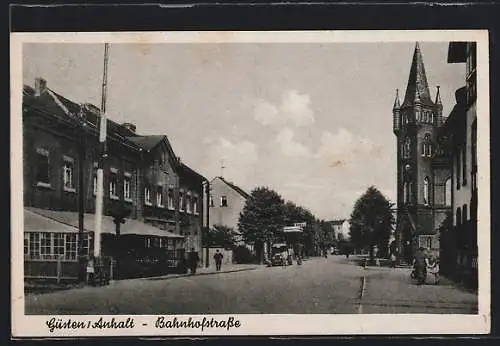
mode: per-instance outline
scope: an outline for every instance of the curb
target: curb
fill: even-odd
[[[229,270],[217,272],[218,271],[212,272],[201,272],[193,275],[189,274],[176,274],[164,276],[155,277],[141,278],[136,278],[139,280],[149,280],[153,281],[162,280],[166,280],[178,278],[197,276],[216,275],[214,274],[231,273],[245,271],[249,271],[258,269],[260,267],[254,267],[250,268],[245,268]]]

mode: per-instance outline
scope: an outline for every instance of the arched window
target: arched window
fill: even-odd
[[[430,201],[429,184],[429,178],[425,176],[423,185],[424,193],[424,197],[423,195],[425,205],[429,205]]]
[[[460,207],[458,207],[456,211],[456,218],[455,222],[456,226],[460,226],[462,221],[462,215]]]
[[[427,157],[431,157],[432,155],[432,142],[431,135],[429,134],[425,134],[421,147],[421,156]]]
[[[445,205],[447,206],[451,206],[451,178],[447,178],[445,182],[444,189],[444,197]]]
[[[429,115],[429,121],[432,125],[434,122],[434,117],[432,112],[430,112]]]
[[[411,147],[411,142],[409,137],[406,137],[405,140],[403,154],[404,158],[408,158],[410,157]]]
[[[424,113],[424,120],[422,121],[427,122],[428,120],[428,112],[426,111],[422,112]]]
[[[412,202],[412,196],[413,184],[410,180],[410,182],[408,182],[407,197],[407,203],[411,204]]]

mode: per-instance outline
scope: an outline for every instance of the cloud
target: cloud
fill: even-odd
[[[294,133],[292,129],[288,128],[285,128],[279,132],[276,137],[276,141],[280,146],[283,153],[288,156],[304,156],[309,155],[309,150],[304,146],[298,142],[294,141]]]
[[[283,92],[280,106],[275,105],[266,100],[261,99],[257,100],[254,106],[254,119],[264,125],[272,125],[277,126],[292,125],[296,127],[310,125],[314,123],[314,113],[311,107],[311,101],[309,95],[305,94],[300,94],[295,90],[290,90]]]
[[[215,139],[206,138],[205,143],[208,147],[208,154],[205,159],[205,170],[211,177],[223,175],[241,184],[246,183],[250,172],[253,172],[259,159],[258,149],[256,144],[247,140],[233,142],[223,137],[219,137]],[[222,165],[224,168],[222,172]]]
[[[321,136],[320,145],[316,153],[316,157],[327,163],[329,167],[336,168],[345,167],[354,163],[362,161],[368,157],[373,157],[381,154],[382,148],[376,145],[369,139],[355,135],[344,128],[340,128],[335,134],[328,131],[324,131]]]

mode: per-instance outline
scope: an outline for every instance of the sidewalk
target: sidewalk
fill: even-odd
[[[198,267],[195,276],[208,275],[224,273],[228,273],[244,271],[253,270],[264,267],[264,265],[254,264],[227,264],[222,266],[220,271],[216,271],[215,264],[212,264],[208,267]],[[181,277],[192,276],[189,272],[186,274],[168,274],[160,276],[131,279],[129,280],[163,280]]]
[[[366,283],[366,288],[362,299],[363,309],[364,313],[442,313],[477,314],[478,304],[478,297],[476,293],[469,291],[458,286],[450,281],[443,278],[440,281],[439,285],[430,284],[422,285],[417,285],[414,281],[410,279],[410,269],[402,268],[381,268],[371,267],[364,270]]]

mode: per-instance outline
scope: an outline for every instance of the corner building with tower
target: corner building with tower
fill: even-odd
[[[416,250],[420,247],[425,247],[435,255],[439,256],[440,245],[439,238],[439,230],[451,208],[451,181],[450,158],[439,135],[439,131],[444,122],[442,113],[443,109],[438,85],[434,99],[431,95],[426,75],[422,53],[416,42],[407,85],[402,104],[397,90],[393,108],[393,131],[396,137],[397,149],[397,220],[395,236],[396,240],[396,252],[402,259],[411,260]]]

